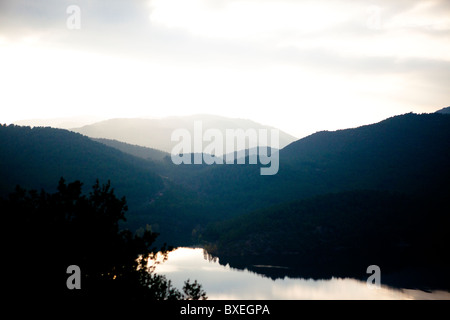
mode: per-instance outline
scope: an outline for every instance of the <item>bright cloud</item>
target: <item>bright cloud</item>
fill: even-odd
[[[450,6],[447,1],[428,0],[380,1],[371,4],[350,0],[295,1],[253,0],[118,0],[105,2],[97,0],[77,0],[81,15],[81,30],[68,30],[66,9],[73,1],[51,0],[35,5],[25,0],[8,0],[0,2],[0,85],[2,89],[0,105],[7,106],[0,122],[9,122],[20,119],[71,116],[90,114],[106,117],[162,116],[207,113],[246,118],[278,127],[299,137],[321,130],[330,130],[372,123],[393,115],[408,112],[430,112],[449,105],[450,69]]]
[[[272,37],[279,32],[299,31],[304,33],[320,31],[347,20],[353,11],[350,6],[337,10],[336,5],[327,5],[321,2],[265,1],[230,1],[217,6],[211,5],[205,0],[152,0],[151,5],[152,11],[149,19],[154,23],[173,28],[180,28],[198,36],[234,38],[243,38],[254,37],[259,38]]]

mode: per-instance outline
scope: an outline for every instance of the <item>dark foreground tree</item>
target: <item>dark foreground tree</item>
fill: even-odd
[[[109,182],[103,186],[97,181],[88,195],[82,194],[82,182],[76,181],[68,184],[61,178],[56,193],[28,191],[18,187],[6,200],[2,200],[0,204],[5,239],[3,245],[6,250],[4,264],[8,283],[8,294],[15,299],[30,300],[80,299],[112,302],[128,300],[143,301],[151,299],[194,299],[207,298],[200,285],[186,281],[182,292],[172,286],[171,282],[163,276],[154,273],[156,265],[166,260],[170,248],[165,245],[158,249],[152,246],[158,234],[147,228],[139,234],[134,234],[128,230],[119,230],[119,221],[124,220],[127,207],[125,198],[117,198]]]

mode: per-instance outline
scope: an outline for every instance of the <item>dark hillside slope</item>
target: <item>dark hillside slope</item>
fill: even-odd
[[[126,153],[145,159],[155,161],[162,161],[166,156],[170,156],[170,154],[159,150],[126,143],[115,140],[106,139],[100,138],[90,138],[93,140],[114,148]]]
[[[387,119],[378,123],[351,129],[328,132],[320,132],[294,142],[282,149],[279,154],[280,160],[279,172],[272,176],[260,176],[259,165],[217,165],[209,170],[202,171],[186,183],[196,189],[208,200],[216,204],[216,211],[227,217],[283,202],[304,199],[315,195],[362,189],[395,191],[413,194],[419,193],[444,194],[450,193],[450,116],[443,114],[406,114]]]
[[[82,135],[65,130],[40,127],[31,128],[11,125],[7,126],[2,125],[0,129],[0,165],[1,171],[0,194],[5,195],[13,191],[14,187],[18,184],[25,188],[31,188],[39,190],[43,188],[47,191],[53,191],[61,176],[68,182],[79,180],[89,187],[99,178],[100,183],[105,183],[109,180],[119,196],[126,196],[128,201],[129,205],[136,206],[147,200],[151,200],[163,186],[162,179],[156,174],[148,169],[148,162],[121,152],[115,149],[94,141]]]
[[[289,169],[298,174],[317,171],[316,177],[335,190],[326,191],[337,191],[343,187],[347,189],[359,189],[364,188],[411,192],[438,192],[444,189],[449,190],[450,158],[450,116],[439,114],[407,114],[387,119],[376,124],[361,127],[354,129],[341,130],[333,132],[321,132],[291,144],[281,151],[280,157],[282,161]]]
[[[448,253],[450,249],[450,239],[448,233],[450,226],[450,204],[446,198],[429,196],[424,197],[403,195],[389,192],[361,190],[323,195],[304,200],[291,202],[263,209],[222,222],[213,223],[203,234],[209,252],[220,257],[221,263],[229,263],[231,267],[244,268],[250,265],[275,265],[287,267],[283,272],[289,272],[291,277],[308,276],[319,278],[335,276],[342,277],[359,277],[363,280],[367,280],[366,267],[375,263],[382,269],[383,277],[408,269],[414,277],[405,282],[409,286],[419,286],[427,290],[431,288],[448,290],[450,283]],[[265,274],[261,268],[250,268],[254,271]]]
[[[450,244],[447,231],[450,226],[450,205],[441,197],[417,197],[381,191],[358,190],[348,192],[334,193],[282,204],[243,215],[227,221],[211,225],[205,235],[208,239],[215,242],[217,253],[229,255],[251,255],[296,254],[323,261],[340,256],[356,255],[359,259],[363,257],[368,259],[391,258],[400,253],[410,253],[433,256],[446,260],[445,254]]]
[[[82,182],[88,191],[98,178],[101,184],[106,183],[109,179],[117,197],[125,196],[129,210],[126,216],[127,221],[121,226],[134,230],[151,225],[155,232],[160,233],[156,245],[165,242],[171,245],[188,245],[192,237],[192,230],[203,221],[211,222],[206,219],[210,210],[205,210],[205,205],[197,199],[197,194],[175,184],[166,177],[159,176],[166,166],[159,163],[133,156],[77,133],[60,129],[37,127],[32,128],[12,125],[8,126],[0,126],[0,197],[4,197],[13,191],[16,185],[29,189],[43,190],[54,193],[61,177],[70,182],[77,180]],[[152,154],[154,150],[141,149],[126,145],[128,151],[128,147],[144,154]]]
[[[448,107],[446,107],[436,111],[436,113],[446,114],[450,114],[450,106]]]

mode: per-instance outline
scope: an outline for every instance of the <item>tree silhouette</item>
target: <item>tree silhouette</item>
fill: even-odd
[[[194,283],[191,284],[189,278],[184,284],[183,289],[184,294],[185,292],[185,299],[188,300],[205,300],[207,299],[206,292],[203,291],[200,284],[198,284],[197,280],[194,280]]]
[[[127,208],[125,197],[117,198],[109,182],[103,185],[97,181],[88,195],[82,194],[82,183],[77,181],[67,184],[62,177],[55,193],[28,191],[19,187],[7,199],[0,202],[3,221],[6,221],[8,246],[7,274],[11,275],[11,288],[21,299],[52,298],[79,298],[111,301],[157,299],[174,300],[207,297],[196,281],[192,286],[188,280],[185,284],[185,295],[176,289],[166,277],[153,273],[157,264],[165,261],[171,248],[165,245],[158,249],[152,246],[158,235],[148,227],[138,235],[126,230],[119,230],[119,221],[124,221]],[[81,269],[81,290],[69,290],[65,283],[68,277],[67,268],[73,264]]]

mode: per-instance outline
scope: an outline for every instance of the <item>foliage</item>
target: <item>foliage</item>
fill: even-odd
[[[207,299],[206,292],[203,291],[201,286],[202,285],[198,284],[197,280],[194,280],[194,283],[191,284],[189,279],[184,283],[183,290],[186,300],[205,300]]]
[[[33,190],[28,191],[19,187],[5,200],[1,200],[2,216],[8,228],[7,239],[12,242],[9,246],[8,262],[10,275],[15,276],[14,291],[21,297],[38,297],[49,296],[53,298],[70,297],[114,301],[118,300],[171,299],[192,298],[191,291],[185,295],[171,285],[165,277],[154,273],[155,265],[164,261],[171,248],[164,245],[160,250],[152,246],[158,234],[148,228],[139,235],[127,230],[119,230],[119,221],[125,220],[125,213],[128,209],[125,198],[117,198],[109,182],[103,185],[97,180],[88,195],[82,194],[82,182],[76,181],[68,184],[61,178],[56,192],[51,194],[43,190],[39,193]],[[66,268],[71,265],[78,265],[81,270],[82,290],[68,290],[66,286]],[[192,286],[202,292],[201,286]],[[150,261],[155,262],[149,266]]]
[[[387,263],[400,262],[406,265],[420,261],[426,264],[446,264],[446,254],[450,247],[447,231],[450,227],[450,207],[446,198],[436,197],[420,197],[380,191],[361,190],[319,196],[312,198],[283,204],[263,209],[223,222],[212,223],[204,232],[204,238],[210,242],[211,252],[217,255],[263,255],[267,256],[285,254],[301,255],[306,260],[323,262],[341,260],[380,261]]]

